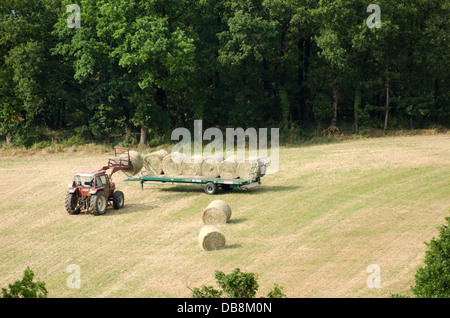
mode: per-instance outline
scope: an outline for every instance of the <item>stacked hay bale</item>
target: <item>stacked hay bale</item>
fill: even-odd
[[[139,152],[135,151],[129,151],[130,161],[130,167],[126,169],[121,170],[123,173],[129,177],[133,176],[140,172],[143,166],[143,159]],[[123,154],[118,157],[122,158],[126,158],[128,161],[128,154]]]
[[[159,175],[163,173],[162,162],[164,158],[168,155],[167,151],[163,150],[160,150],[143,156],[143,164],[146,170],[149,175]]]
[[[202,162],[201,167],[201,175],[207,178],[217,178],[220,176],[219,169],[219,164],[223,161],[223,157],[219,155],[215,155],[213,156],[209,156],[205,158]]]
[[[144,167],[149,175],[157,175],[164,174],[170,176],[202,176],[206,178],[234,179],[238,178],[246,180],[252,165],[262,164],[259,158],[250,158],[245,161],[239,158],[230,157],[225,160],[220,156],[210,156],[203,159],[201,156],[193,156],[189,162],[184,154],[176,152],[169,154],[164,150],[160,150],[143,156],[137,151],[129,151],[131,164],[129,168],[122,170],[123,173],[130,177],[136,175]],[[128,154],[123,154],[119,157],[128,159]],[[258,167],[255,174],[256,178],[260,172],[260,168]]]
[[[253,179],[254,179],[260,175],[260,166],[262,162],[259,158],[253,157],[245,161],[238,163],[237,167],[236,168],[236,172],[237,176],[241,179],[247,180],[250,177],[249,174],[255,172]],[[253,169],[252,171],[250,170]]]
[[[238,165],[238,161],[233,157],[229,157],[220,163],[218,168],[219,172],[220,178],[225,179],[235,179],[238,177],[237,172],[236,170]]]
[[[214,200],[203,210],[202,215],[202,219],[203,223],[207,225],[211,225],[224,224],[228,222],[231,217],[232,212],[230,207],[225,201],[221,200]]]
[[[225,237],[217,227],[209,225],[202,228],[200,232],[198,237],[199,243],[202,248],[207,251],[218,250],[224,248],[226,244],[226,240]]]
[[[252,166],[252,163],[248,161],[246,161],[238,164],[236,168],[236,175],[241,179],[247,180],[249,176],[249,172]]]
[[[202,156],[194,156],[190,158],[190,162],[183,161],[181,165],[182,165],[182,174],[185,176],[202,176]]]
[[[174,153],[169,154],[163,158],[162,163],[162,169],[165,175],[170,176],[177,176],[182,175],[182,164],[185,159],[186,156],[178,152],[174,152]]]
[[[239,179],[247,180],[252,166],[257,166],[254,177],[257,177],[260,173],[260,166],[262,163],[259,158],[253,157],[243,161],[243,158],[231,156],[224,160],[221,155],[212,155],[205,158],[201,156],[192,156],[189,163],[187,155],[177,152],[169,154],[164,150],[160,150],[143,156],[143,164],[149,175],[157,175],[164,174],[168,176],[201,176],[205,178]]]

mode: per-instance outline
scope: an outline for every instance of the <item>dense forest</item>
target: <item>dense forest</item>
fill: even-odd
[[[450,120],[450,97],[449,0],[377,0],[374,7],[371,1],[353,0],[320,1],[304,0],[73,0],[0,0],[0,136],[3,143],[28,146],[47,137],[51,131],[59,138],[70,137],[80,141],[113,142],[133,141],[145,143],[149,140],[166,136],[176,127],[192,128],[194,119],[203,119],[203,127],[279,127],[281,131],[294,131],[299,134],[320,128],[336,127],[354,132],[370,129],[412,129],[434,127],[448,127]],[[72,11],[73,3],[79,8],[79,21],[76,9]]]

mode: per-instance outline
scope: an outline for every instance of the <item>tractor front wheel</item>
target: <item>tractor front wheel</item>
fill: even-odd
[[[100,191],[96,194],[91,196],[90,203],[90,208],[91,212],[95,215],[101,215],[105,214],[108,203],[108,201],[106,195],[103,191]]]
[[[122,191],[115,191],[113,197],[113,207],[114,209],[118,209],[123,208],[124,204],[124,195]]]
[[[73,193],[68,193],[66,194],[65,203],[65,207],[67,212],[72,215],[81,213],[80,212],[80,207],[76,206],[78,205],[78,198],[76,193],[75,192]]]

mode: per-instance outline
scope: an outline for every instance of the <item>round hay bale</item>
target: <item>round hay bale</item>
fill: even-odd
[[[175,176],[182,175],[182,163],[185,156],[183,154],[176,152],[173,153],[168,155],[163,158],[162,163],[162,169],[165,175],[170,176]]]
[[[168,155],[167,151],[163,150],[158,150],[160,151],[153,152],[144,156],[143,157],[143,164],[146,170],[149,175],[159,175],[163,173],[162,164],[162,160]]]
[[[227,223],[231,217],[232,212],[230,207],[225,201],[221,200],[214,200],[204,209],[202,215],[202,219],[203,223],[207,225],[222,224]]]
[[[255,173],[256,174],[252,177],[254,178],[258,177],[260,174],[260,164],[262,163],[259,158],[249,158],[249,159],[243,162],[238,163],[236,170],[236,173],[240,179],[242,179],[247,180],[250,176],[249,177],[249,172],[253,173],[254,171]],[[255,169],[254,167],[250,172],[251,167],[258,165],[256,168],[256,172]]]
[[[224,248],[226,244],[226,240],[225,237],[220,231],[217,227],[211,226],[206,226],[201,229],[198,237],[200,245],[203,249],[207,251],[218,250]]]
[[[143,166],[143,159],[140,153],[136,151],[129,151],[130,159],[131,163],[129,168],[121,170],[121,171],[129,177],[133,176],[140,172]],[[119,157],[123,157],[128,159],[128,154],[123,154]]]
[[[252,163],[247,161],[248,162],[242,162],[237,165],[236,172],[237,176],[241,179],[247,180],[249,177],[249,172],[252,166]]]
[[[191,157],[191,162],[182,162],[182,174],[185,176],[201,176],[202,174],[202,169],[201,171],[202,163],[202,157],[201,155],[199,156],[195,156]]]
[[[219,172],[220,178],[227,179],[236,179],[238,176],[236,172],[237,166],[238,164],[234,158],[228,158],[220,163],[218,168]]]
[[[207,178],[217,178],[220,176],[219,171],[219,164],[223,161],[223,157],[218,155],[214,156],[210,156],[204,159],[201,165],[201,175]]]

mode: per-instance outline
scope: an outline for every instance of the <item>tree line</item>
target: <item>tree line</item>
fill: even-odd
[[[449,28],[449,2],[438,0],[377,0],[379,24],[371,25],[373,12],[369,10],[370,1],[354,0],[319,1],[303,0],[152,0],[145,1],[102,0],[0,0],[0,136],[9,143],[26,146],[45,137],[45,131],[66,132],[83,140],[106,142],[134,138],[145,144],[148,138],[167,136],[176,127],[192,128],[194,119],[202,119],[205,127],[278,127],[282,130],[306,131],[316,127],[345,127],[355,132],[367,129],[427,128],[434,126],[448,126],[450,117]],[[74,3],[80,8],[79,28],[69,24],[73,13],[66,8]]]

